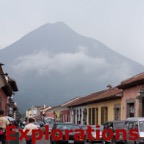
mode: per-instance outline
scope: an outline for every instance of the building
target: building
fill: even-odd
[[[79,124],[85,124],[94,125],[98,124],[100,125],[107,121],[117,120],[121,120],[121,106],[122,90],[119,89],[115,87],[113,89],[111,86],[111,88],[97,92],[91,94],[87,96],[79,98],[80,99],[69,105],[71,112],[73,116],[71,121],[74,123]]]
[[[18,109],[16,104],[13,99],[13,97],[16,91],[17,93],[18,89],[18,88],[15,80],[9,77],[7,73],[4,73],[3,68],[2,69],[3,64],[1,62],[0,64],[0,108],[4,110],[5,111],[5,115],[9,115],[15,118],[16,118],[16,113],[17,109]]]
[[[65,122],[71,122],[72,113],[71,112],[69,107],[68,106],[72,103],[73,103],[79,99],[79,97],[77,97],[75,98],[70,100],[62,104],[61,103],[60,109],[62,117],[62,120],[60,121]]]
[[[52,107],[46,111],[46,116],[44,117],[53,117],[55,121],[60,122],[62,121],[61,106],[60,105]]]
[[[45,117],[46,113],[47,110],[51,108],[50,106],[44,106],[46,105],[40,106],[33,105],[32,107],[26,110],[26,117],[29,118],[31,117],[37,119],[37,120],[41,120]]]
[[[89,104],[87,105],[88,113],[88,124],[94,125],[98,124],[99,125],[103,124],[107,121],[117,120],[121,120],[121,104],[122,94],[122,90],[119,89],[114,87],[115,88],[110,88],[104,91],[100,94],[94,97],[89,99]]]
[[[96,92],[86,96],[82,97],[81,97],[75,101],[68,105],[68,106],[70,109],[70,111],[72,116],[71,118],[71,122],[75,123],[76,124],[89,124],[88,115],[88,106],[86,106],[90,103],[89,99],[91,99],[104,92],[102,91],[98,91],[100,92]]]
[[[122,119],[124,120],[129,117],[144,117],[144,73],[141,73],[137,75],[125,80],[121,82],[121,84],[117,86],[119,88],[123,90],[123,95],[121,103],[122,111]]]

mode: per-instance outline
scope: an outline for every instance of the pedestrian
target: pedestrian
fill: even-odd
[[[26,126],[29,122],[29,118],[27,116],[25,119],[25,124]]]
[[[35,130],[39,128],[34,124],[32,123],[36,121],[32,118],[29,118],[29,122],[25,127],[23,131],[29,130],[27,134],[29,138],[30,139],[26,140],[26,144],[32,144],[32,130]]]
[[[0,142],[1,140],[2,144],[6,144],[6,128],[9,124],[10,126],[10,123],[6,117],[4,117],[4,110],[1,110],[0,108]]]

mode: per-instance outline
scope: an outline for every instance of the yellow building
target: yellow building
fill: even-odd
[[[106,122],[106,121],[121,120],[121,100],[122,94],[120,89],[116,88],[110,88],[99,95],[91,99],[88,99],[89,104],[87,104],[87,120],[88,124],[92,125],[96,125],[96,124],[100,125]]]

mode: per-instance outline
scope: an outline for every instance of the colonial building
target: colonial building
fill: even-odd
[[[124,120],[129,117],[144,117],[144,73],[141,73],[128,79],[121,82],[121,84],[117,86],[119,88],[123,90],[123,95],[121,103],[122,116],[121,116],[123,120]]]
[[[73,123],[80,124],[87,124],[91,125],[102,124],[107,121],[114,120],[121,120],[121,103],[122,91],[119,89],[115,87],[116,88],[111,88],[97,92],[91,94],[87,96],[79,98],[80,99],[70,105],[71,112],[73,116],[71,120]]]
[[[62,115],[62,122],[71,122],[71,118],[72,114],[70,111],[70,108],[68,108],[69,105],[74,102],[78,100],[80,98],[78,97],[75,98],[70,100],[64,103],[60,106],[60,110]]]
[[[15,117],[16,115],[17,106],[13,99],[13,97],[16,91],[17,93],[18,89],[18,88],[16,83],[14,79],[10,78],[7,73],[4,73],[2,66],[4,65],[0,63],[0,108],[4,110],[5,111],[5,115],[9,115]]]
[[[98,124],[100,125],[106,122],[107,121],[117,120],[121,120],[121,103],[122,91],[120,89],[116,88],[110,88],[104,91],[100,94],[88,100],[89,102],[88,106],[87,104],[88,114],[88,124],[94,125]]]
[[[98,91],[100,92],[96,92],[91,94],[87,96],[81,97],[76,101],[75,101],[68,106],[70,109],[72,117],[71,118],[71,122],[75,123],[76,124],[89,124],[88,117],[88,106],[86,106],[90,103],[89,99],[93,98],[102,93],[104,91]]]
[[[46,111],[46,116],[44,117],[53,117],[55,121],[59,122],[62,121],[62,116],[61,112],[60,105],[52,107]]]

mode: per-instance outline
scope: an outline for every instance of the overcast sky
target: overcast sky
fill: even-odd
[[[3,48],[19,39],[26,34],[39,27],[47,23],[53,23],[61,21],[65,23],[78,33],[82,35],[94,38],[102,42],[115,51],[136,61],[144,65],[144,4],[144,0],[10,0],[0,0],[0,48]]]

